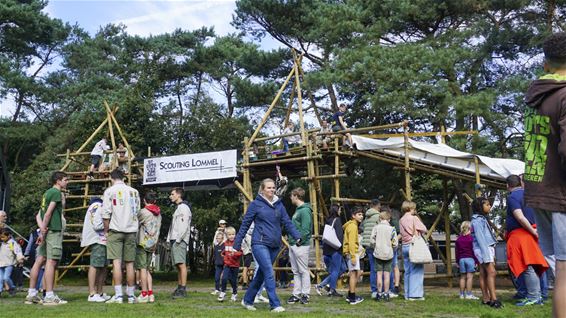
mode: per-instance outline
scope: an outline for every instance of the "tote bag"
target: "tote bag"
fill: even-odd
[[[336,220],[336,218],[335,218],[332,223],[331,225],[327,224],[326,223],[323,232],[322,241],[334,249],[339,249],[342,245],[336,234],[334,227],[333,227]]]
[[[411,242],[409,250],[409,259],[411,263],[418,264],[427,264],[433,262],[431,253],[429,249],[428,245],[420,233],[416,235],[413,235],[412,242]],[[414,225],[413,227],[413,234],[416,232]]]

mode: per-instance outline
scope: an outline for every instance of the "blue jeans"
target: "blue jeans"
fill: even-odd
[[[244,303],[250,305],[254,304],[255,297],[262,284],[265,283],[265,286],[269,300],[270,306],[272,309],[280,306],[280,301],[276,293],[276,287],[273,269],[273,263],[280,249],[279,247],[274,248],[263,245],[256,244],[252,246],[252,254],[254,255],[258,268],[250,285],[244,296]]]
[[[405,299],[412,298],[419,298],[424,297],[424,265],[411,263],[409,259],[409,254],[410,244],[403,244],[402,248],[404,263],[404,285]]]
[[[284,136],[283,141],[283,152],[288,152],[289,150],[289,143]]]
[[[221,285],[221,278],[223,270],[224,265],[215,265],[215,289],[216,291],[220,291]]]
[[[371,248],[367,248],[366,250],[366,254],[369,260],[370,268],[370,277],[369,275],[370,285],[371,291],[372,293],[377,292],[377,274],[375,270],[375,259],[373,255],[375,249]]]
[[[232,288],[232,292],[233,294],[237,294],[238,283],[238,279],[239,267],[232,267],[224,266],[222,280],[221,292],[226,292],[227,283],[229,280]]]
[[[15,286],[11,279],[11,275],[13,270],[13,265],[12,265],[4,267],[0,267],[0,292],[4,291],[3,290],[4,283],[7,283],[10,289],[14,289],[16,287]]]
[[[319,285],[322,286],[329,285],[331,289],[336,289],[338,277],[342,274],[343,270],[343,258],[340,252],[335,252],[331,255],[324,255],[324,261],[326,265],[329,274]]]
[[[398,269],[398,247],[394,247],[393,249],[394,253],[392,265],[392,270],[390,273],[390,284],[389,289],[390,291],[394,291],[395,284],[394,275],[395,271],[393,270],[397,267]]]
[[[524,273],[523,273],[517,278],[515,278],[515,283],[517,287],[517,295],[521,298],[527,298],[528,294],[527,293],[527,287],[525,281]],[[540,296],[544,299],[548,299],[548,283],[547,272],[546,272],[541,275],[539,279],[540,283]]]

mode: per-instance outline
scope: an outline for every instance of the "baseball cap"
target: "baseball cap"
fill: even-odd
[[[222,219],[222,220],[219,221],[219,224],[227,224],[227,222],[226,221]]]

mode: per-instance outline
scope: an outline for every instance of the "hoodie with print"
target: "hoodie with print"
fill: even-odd
[[[151,204],[147,204],[138,214],[139,226],[138,235],[138,239],[137,244],[149,252],[153,252],[157,248],[157,244],[159,237],[162,215],[161,217],[159,205]]]

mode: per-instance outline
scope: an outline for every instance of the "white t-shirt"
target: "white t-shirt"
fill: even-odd
[[[136,233],[138,230],[138,213],[140,209],[140,200],[138,191],[122,182],[119,182],[105,190],[103,198],[103,206],[102,219],[110,219],[110,223],[109,228],[114,231],[125,233]]]

